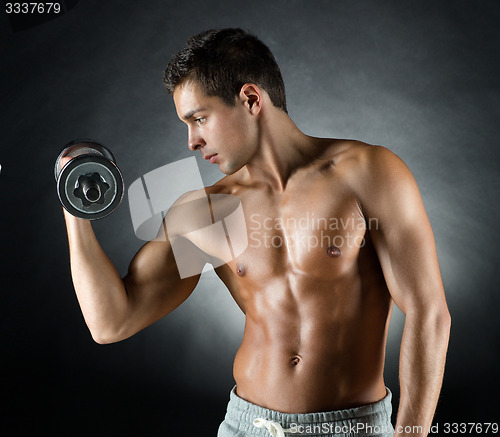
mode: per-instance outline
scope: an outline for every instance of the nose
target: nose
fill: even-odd
[[[205,144],[204,139],[203,141],[202,137],[195,132],[191,130],[188,134],[188,147],[191,151],[195,151],[204,146]]]

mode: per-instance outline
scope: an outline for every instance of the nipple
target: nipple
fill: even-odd
[[[240,263],[238,263],[236,269],[237,274],[240,276],[244,276],[246,272],[246,269],[244,264]]]
[[[330,246],[327,248],[327,252],[328,256],[333,257],[339,257],[341,254],[341,252],[339,248],[335,246]]]

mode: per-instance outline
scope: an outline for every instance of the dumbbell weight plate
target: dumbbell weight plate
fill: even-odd
[[[102,218],[113,212],[120,203],[123,196],[123,181],[121,173],[115,163],[106,157],[91,153],[79,154],[72,159],[58,172],[56,172],[57,180],[57,188],[59,199],[67,211],[73,215],[84,219],[93,220]],[[97,172],[104,187],[109,186],[109,189],[103,189],[101,193],[101,199],[97,202],[84,202],[78,195],[82,196],[82,190],[79,183],[83,175],[94,176]],[[55,163],[59,166],[60,157]],[[64,156],[71,156],[65,153]]]
[[[116,164],[116,161],[111,151],[102,145],[91,140],[82,139],[80,140],[75,140],[66,145],[56,160],[54,170],[55,179],[57,182],[60,171],[60,162],[62,157],[69,157],[73,158],[82,155],[89,155],[102,156]]]

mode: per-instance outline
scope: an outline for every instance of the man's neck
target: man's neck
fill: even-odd
[[[261,121],[260,145],[258,150],[251,160],[244,168],[244,178],[248,183],[261,182],[267,183],[275,192],[282,192],[286,187],[288,180],[295,170],[311,160],[317,153],[317,139],[306,135],[300,130],[285,112],[273,107],[264,114]]]

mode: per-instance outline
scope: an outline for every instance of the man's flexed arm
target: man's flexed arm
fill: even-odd
[[[409,435],[426,435],[432,422],[442,383],[451,320],[446,303],[433,234],[416,182],[405,164],[393,153],[382,147],[371,147],[366,149],[361,162],[361,177],[357,183],[357,189],[363,211],[377,226],[370,231],[390,293],[395,303],[406,316],[400,354],[400,388],[401,394],[396,426],[396,436],[403,436],[405,427],[415,427]],[[421,429],[422,433],[414,434]]]
[[[74,217],[64,211],[69,239],[71,272],[76,293],[84,318],[95,341],[99,343],[109,343],[122,340],[133,335],[175,309],[191,294],[201,275],[180,279],[177,267],[169,240],[158,241],[154,240],[145,244],[135,256],[130,264],[127,275],[122,279],[114,265],[102,249],[92,229],[91,222]]]

